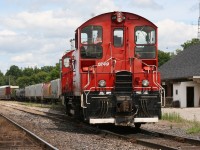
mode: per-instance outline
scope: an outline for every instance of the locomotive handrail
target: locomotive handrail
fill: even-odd
[[[88,81],[86,85],[85,85],[83,89],[85,89],[89,86],[90,82],[90,68],[92,68],[98,65],[93,65],[88,67],[89,68],[88,71]]]
[[[155,71],[153,71],[153,80],[154,84],[156,84],[159,88],[159,90],[161,94],[161,103],[162,107],[165,107],[165,93],[165,89],[159,84],[157,79],[158,75],[157,67],[154,65],[150,65],[155,68]],[[154,79],[154,74],[156,74],[155,77]],[[163,93],[163,98],[162,96]],[[164,101],[164,103],[162,102]],[[163,103],[163,106],[162,104]],[[163,100],[163,99],[164,99],[164,100]]]
[[[142,61],[142,64],[147,65],[145,66],[155,68],[155,71],[153,71],[153,81],[156,86],[157,84],[157,88],[158,87],[161,94],[161,103],[162,107],[165,107],[165,89],[159,84],[157,79],[158,75],[157,66],[153,65],[149,65],[145,63]],[[136,57],[132,57],[137,59],[139,58]],[[154,78],[154,74],[156,74],[155,76]],[[149,74],[149,69],[148,72]],[[163,93],[163,98],[162,96]],[[162,104],[163,102],[163,106]]]
[[[157,81],[157,72],[158,74],[157,70],[152,72],[154,73],[152,74],[156,73],[156,83],[154,80],[154,75],[153,78],[153,82],[160,88],[161,98],[161,103],[162,107],[165,107],[165,101],[166,103],[165,98],[165,90]],[[163,96],[162,98],[162,94],[163,92]],[[155,67],[157,68],[156,65]],[[163,106],[162,104],[163,102]]]
[[[113,58],[112,53],[112,43],[110,41],[109,45],[110,45],[111,57],[112,58]]]

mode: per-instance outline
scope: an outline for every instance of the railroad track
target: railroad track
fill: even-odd
[[[162,149],[171,150],[184,149],[188,150],[189,149],[200,149],[200,140],[191,139],[184,137],[175,136],[157,132],[153,131],[149,131],[142,129],[138,132],[139,131],[134,128],[126,127],[110,126],[112,127],[105,125],[107,126],[101,126],[97,129],[92,127],[90,128],[95,132],[100,134],[103,136],[108,136],[110,135],[130,141],[130,142],[140,144],[144,146],[151,147],[149,148]],[[73,119],[63,114],[59,114],[47,112],[45,112],[37,110],[25,108],[21,108],[17,107],[14,105],[4,105],[4,106],[22,111],[36,115],[40,115],[46,117],[55,119],[61,121],[66,121],[66,119],[70,119],[74,121]]]
[[[200,140],[197,140],[184,137],[176,136],[158,132],[150,131],[143,129],[137,130],[133,128],[126,127],[112,126],[111,127],[107,126],[100,127],[104,132],[108,134],[112,134],[116,136],[120,137],[133,143],[141,144],[141,145],[152,148],[166,150],[199,150],[200,148]]]
[[[21,126],[12,120],[8,118],[2,114],[0,114],[0,149],[23,149],[42,150],[57,150],[57,148],[53,147],[53,146],[42,139],[30,131]]]

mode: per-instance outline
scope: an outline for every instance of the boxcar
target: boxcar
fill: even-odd
[[[6,86],[0,86],[0,99],[10,99],[14,98],[15,93],[15,89],[18,89],[20,87],[18,86],[4,85]]]

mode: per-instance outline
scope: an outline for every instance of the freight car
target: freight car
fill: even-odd
[[[160,85],[160,74],[157,69],[158,65],[158,52],[157,48],[158,44],[157,39],[157,26],[145,18],[135,14],[126,12],[109,12],[90,19],[77,28],[75,32],[75,49],[67,52],[62,58],[62,71],[61,75],[62,87],[62,94],[65,99],[66,113],[75,117],[80,118],[92,124],[112,123],[116,125],[134,125],[139,128],[143,123],[152,122],[157,122],[161,116],[161,112],[162,94],[164,89]]]
[[[18,89],[20,87],[18,86],[4,85],[6,86],[0,86],[0,99],[11,99],[15,97],[15,89]]]
[[[22,89],[16,89],[15,92],[15,99],[14,97],[15,100],[24,101],[25,99],[25,89],[24,88]]]
[[[51,88],[51,97],[53,101],[55,101],[61,98],[61,80],[60,79],[56,79],[51,81],[50,80]]]
[[[46,83],[42,83],[31,85],[21,89],[16,89],[16,93],[15,97],[17,97],[14,99],[21,100],[40,101],[48,101],[55,102],[60,100],[61,96],[61,81],[60,79],[56,79]]]

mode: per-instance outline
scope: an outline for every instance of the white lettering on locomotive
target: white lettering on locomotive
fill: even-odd
[[[100,62],[99,61],[98,66],[109,66],[109,62]]]

